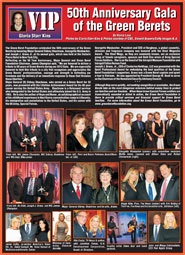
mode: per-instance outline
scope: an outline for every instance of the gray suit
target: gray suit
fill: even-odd
[[[25,224],[21,226],[20,225],[20,229],[21,237],[22,241],[28,241],[26,242],[30,241],[28,242],[33,241],[31,242],[35,241],[35,238],[37,230],[37,225],[31,223],[31,230],[29,234],[27,234],[25,230],[25,225],[27,224]]]

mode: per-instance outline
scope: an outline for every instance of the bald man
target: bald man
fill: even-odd
[[[16,175],[9,178],[8,185],[9,201],[12,203],[22,202],[23,200],[23,192],[24,182],[22,178],[22,172],[23,172],[21,168],[18,168],[16,171]]]
[[[41,124],[42,138],[42,150],[45,151],[59,151],[61,147],[61,135],[59,126],[57,122],[53,120],[51,120],[51,113],[46,111],[44,114],[44,119],[45,121]]]
[[[11,123],[9,129],[9,133],[11,140],[11,151],[25,151],[25,147],[26,147],[22,141],[22,136],[23,138],[26,132],[26,127],[23,123],[24,114],[22,112],[18,112],[17,116],[17,120],[16,121]]]
[[[41,198],[39,196],[38,191],[41,186],[41,181],[36,176],[36,170],[34,169],[33,168],[30,172],[30,177],[25,178],[24,188],[24,192],[23,198],[24,196],[24,202],[27,203],[36,203],[40,202]]]
[[[30,151],[40,151],[40,143],[42,140],[42,135],[41,128],[37,126],[37,120],[36,118],[32,118],[30,122],[30,127],[29,125],[26,129],[26,132],[29,138],[33,140],[32,141],[30,145],[28,145],[27,150]]]

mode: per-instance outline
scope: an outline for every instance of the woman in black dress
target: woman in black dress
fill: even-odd
[[[156,148],[156,145],[153,133],[152,132],[153,115],[152,113],[148,113],[148,118],[146,122],[145,123],[145,135],[143,147],[146,148]]]
[[[137,192],[136,188],[135,188],[138,182],[139,175],[138,170],[134,168],[130,168],[127,173],[121,185],[121,201],[130,200],[137,200]]]
[[[89,151],[89,147],[86,136],[85,137],[84,131],[86,128],[86,124],[87,122],[85,116],[82,114],[78,114],[73,117],[72,122],[71,129],[71,133],[67,135],[67,151]]]
[[[111,182],[113,174],[113,170],[111,167],[105,166],[104,167],[100,167],[98,171],[98,179],[101,184],[101,187],[93,191],[91,199],[91,203],[93,203],[98,204],[96,203],[105,204],[111,204],[118,203],[118,191],[117,187],[111,185]]]
[[[36,235],[36,240],[39,241],[50,241],[50,234],[49,225],[47,221],[45,221],[47,220],[43,218],[39,220],[39,223]]]
[[[163,236],[164,242],[179,242],[179,228],[176,222],[175,216],[173,212],[167,212],[165,215],[163,229]]]
[[[164,121],[160,119],[160,114],[159,112],[155,112],[154,114],[154,118],[155,120],[152,124],[152,133],[153,133],[156,144],[156,148],[159,149],[164,149],[164,143],[165,129],[165,125]]]

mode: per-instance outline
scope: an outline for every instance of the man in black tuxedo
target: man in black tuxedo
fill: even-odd
[[[31,125],[30,126],[26,128],[26,132],[29,138],[34,140],[31,144],[27,146],[27,150],[30,151],[40,151],[40,143],[42,140],[42,135],[41,128],[37,126],[37,120],[36,118],[32,118],[30,122]]]
[[[70,172],[71,182],[63,185],[63,203],[74,204],[78,204],[83,203],[81,204],[86,204],[90,203],[90,201],[92,193],[92,187],[82,182],[84,177],[84,170],[81,166],[77,165],[75,165],[71,168]]]
[[[30,172],[30,177],[25,178],[24,189],[24,202],[27,203],[36,203],[40,202],[41,198],[39,196],[38,191],[41,186],[40,179],[36,178],[36,170],[32,169]]]
[[[141,114],[137,114],[137,116],[136,114],[137,120],[132,123],[131,130],[131,134],[133,139],[134,147],[137,148],[143,148],[144,136],[145,127],[145,123],[142,120],[142,116]]]
[[[163,227],[161,223],[161,219],[160,215],[156,214],[153,217],[153,224],[149,225],[149,242],[163,242]]]
[[[145,201],[146,200],[152,201],[157,199],[158,197],[158,187],[156,183],[154,181],[155,174],[153,170],[152,169],[148,169],[145,174],[145,181],[138,183],[137,187],[136,185],[137,195],[137,200]]]
[[[165,121],[165,135],[164,140],[165,144],[165,148],[175,148],[178,142],[179,144],[180,130],[180,122],[177,120],[173,119],[173,113],[172,111],[168,111],[166,115],[168,119],[169,120]]]
[[[131,221],[129,221],[128,225],[127,223],[128,228],[133,228],[131,231],[131,239],[132,243],[136,243],[136,231],[138,226],[137,223],[136,218],[137,217],[133,216]]]
[[[41,127],[42,135],[42,150],[45,151],[59,151],[61,147],[61,134],[59,126],[57,122],[53,120],[51,120],[51,117],[49,112],[45,112],[44,114],[45,122],[42,123],[40,127]]]
[[[8,182],[8,189],[9,197],[9,201],[13,203],[19,202],[23,202],[23,192],[24,182],[22,178],[22,168],[21,170],[20,168],[16,170],[16,175],[10,178]]]
[[[23,142],[22,143],[22,138],[23,138],[26,132],[26,127],[23,123],[24,114],[22,112],[18,112],[17,116],[17,120],[16,121],[11,123],[9,129],[9,133],[11,140],[11,151],[25,151],[26,144],[25,146]]]
[[[138,181],[139,183],[145,181],[145,170],[144,166],[140,165],[142,166],[139,166],[138,170],[139,172],[139,176]]]
[[[31,214],[24,214],[24,216],[23,216],[25,224],[21,225],[20,227],[21,241],[32,242],[37,241],[35,240],[37,229],[37,225],[36,225],[32,223],[31,222],[32,218]]]
[[[91,151],[116,151],[117,148],[116,143],[116,131],[105,126],[105,115],[103,111],[99,110],[98,110],[94,112],[92,117],[93,129],[89,129],[86,134],[87,136],[89,146]]]
[[[38,191],[41,198],[40,203],[52,203],[53,201],[53,191],[55,186],[55,182],[54,175],[48,172],[48,166],[47,164],[43,164],[43,173],[37,177],[40,179],[41,188]]]
[[[161,163],[159,166],[161,174],[163,178],[163,179],[160,184],[159,191],[159,196],[158,200],[163,201],[174,201],[179,200],[179,177],[174,175],[171,173],[171,169],[167,163]]]
[[[88,233],[87,229],[85,225],[87,221],[87,213],[84,211],[78,211],[76,214],[76,221],[74,223],[74,238],[77,238],[88,237]]]

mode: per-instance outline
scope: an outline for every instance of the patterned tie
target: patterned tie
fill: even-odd
[[[154,236],[155,242],[157,239],[158,230],[157,232],[157,226],[155,226]]]
[[[150,200],[153,200],[153,194],[151,184],[149,184],[149,196]]]
[[[163,201],[165,195],[167,182],[167,179],[165,179],[162,190],[160,201]]]
[[[29,234],[29,224],[26,224],[26,232],[28,236]]]
[[[77,188],[76,193],[80,201],[80,195],[81,197],[80,192],[79,185],[77,185]]]
[[[33,195],[33,185],[34,187],[33,182],[33,178],[31,178],[31,180],[28,192],[29,195]]]
[[[94,142],[94,146],[97,148],[95,149],[98,149],[99,135],[99,131],[97,129],[96,134],[97,132],[96,137]]]
[[[49,126],[49,122],[47,120],[46,125],[46,131],[48,134]]]

